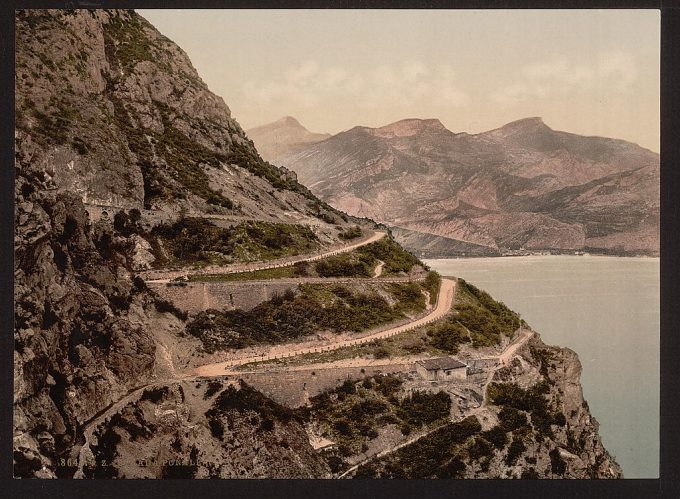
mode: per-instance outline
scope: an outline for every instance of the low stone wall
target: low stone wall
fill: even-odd
[[[299,285],[297,283],[273,281],[269,283],[240,281],[226,282],[192,282],[176,284],[172,283],[160,283],[148,282],[147,285],[165,299],[171,302],[177,307],[190,313],[195,313],[209,309],[228,310],[240,309],[250,310],[259,304],[270,299],[277,294],[282,294],[288,290],[296,291]]]

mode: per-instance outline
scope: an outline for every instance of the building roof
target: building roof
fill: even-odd
[[[451,357],[440,357],[442,358],[429,359],[418,361],[418,364],[422,365],[426,370],[440,370],[454,369],[458,368],[467,367],[466,364],[462,363],[455,359]]]

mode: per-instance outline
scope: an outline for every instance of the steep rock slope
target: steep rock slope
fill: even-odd
[[[596,137],[586,137],[552,130],[539,118],[529,118],[508,124],[498,129],[474,135],[450,132],[437,120],[405,120],[379,128],[357,127],[299,151],[274,159],[298,174],[301,181],[330,204],[353,215],[369,217],[397,228],[396,233],[407,247],[430,255],[497,254],[519,249],[565,251],[588,250],[620,254],[659,254],[659,158],[657,154],[625,141]]]
[[[210,92],[193,67],[186,54],[140,16],[128,11],[55,11],[18,11],[16,37],[16,125],[20,154],[30,160],[30,170],[44,181],[45,187],[78,195],[84,202],[130,208],[148,208],[176,213],[180,206],[193,212],[261,217],[266,216],[295,221],[316,218],[320,213],[310,192],[295,181],[295,175],[264,162],[221,98]]]
[[[166,310],[133,270],[140,240],[105,223],[93,223],[86,208],[92,203],[128,208],[237,214],[245,218],[319,223],[319,217],[340,219],[335,211],[322,204],[289,173],[263,162],[221,99],[210,93],[192,68],[185,53],[132,11],[64,11],[30,10],[16,13],[15,249],[14,470],[17,477],[71,477],[78,471],[78,458],[88,427],[128,394],[152,383],[174,383],[176,354],[168,351],[167,342],[192,342],[178,336],[185,323]],[[288,457],[311,452],[309,442],[289,445]],[[244,449],[256,442],[245,434],[242,443]],[[231,450],[227,449],[215,459],[226,460]],[[284,464],[280,475],[288,473]]]
[[[154,375],[156,344],[146,325],[157,312],[143,282],[133,280],[125,254],[126,241],[113,239],[110,234],[94,234],[88,224],[87,215],[80,200],[43,190],[20,170],[17,180],[17,203],[15,269],[14,450],[16,476],[55,476],[57,460],[69,458],[72,449],[77,443],[82,425],[104,407]]]
[[[244,383],[225,382],[220,380],[180,382],[161,387],[147,389],[136,399],[131,401],[113,416],[95,428],[96,444],[91,445],[92,454],[80,468],[84,476],[94,478],[328,478],[330,473],[326,464],[313,450],[300,420],[291,410],[275,403]]]
[[[342,218],[297,183],[293,174],[263,162],[225,106],[198,78],[184,53],[136,14],[126,11],[34,11],[17,13],[15,241],[14,467],[16,477],[278,477],[328,477],[330,468],[309,443],[302,420],[246,385],[228,380],[201,380],[180,372],[198,343],[185,335],[183,315],[159,300],[134,273],[140,240],[108,223],[93,223],[86,209],[89,203],[175,212],[238,214],[250,219],[276,218],[282,221],[309,221]]]
[[[442,478],[607,479],[623,477],[621,468],[603,446],[598,433],[599,423],[590,415],[587,403],[583,399],[580,383],[581,365],[576,354],[568,349],[547,346],[536,336],[519,351],[519,355],[507,366],[496,371],[487,390],[488,404],[460,421],[446,424],[410,444],[376,459],[365,462],[352,475],[357,478]]]
[[[277,121],[247,130],[248,137],[252,139],[258,151],[263,158],[268,161],[272,161],[276,158],[299,150],[310,144],[320,142],[332,136],[328,134],[310,132],[293,117],[287,116]]]

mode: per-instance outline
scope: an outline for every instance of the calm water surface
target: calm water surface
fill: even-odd
[[[626,478],[658,478],[659,461],[659,327],[660,323],[659,258],[625,258],[594,256],[532,256],[519,257],[425,260],[427,264],[442,274],[461,277],[485,290],[517,312],[540,334],[545,343],[568,347],[577,352],[583,366],[582,383],[584,394],[592,413],[600,423],[600,431],[605,447],[614,455],[623,469]]]

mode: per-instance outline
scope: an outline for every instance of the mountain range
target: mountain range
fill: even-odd
[[[438,119],[406,119],[378,128],[359,126],[303,147],[298,145],[270,160],[296,172],[301,182],[329,204],[352,215],[370,218],[389,225],[400,243],[424,256],[495,255],[540,251],[565,252],[593,252],[620,255],[659,255],[659,155],[627,141],[608,138],[583,136],[551,129],[541,118],[533,117],[513,122],[494,130],[476,134],[451,132]],[[262,134],[258,147],[269,147]]]

